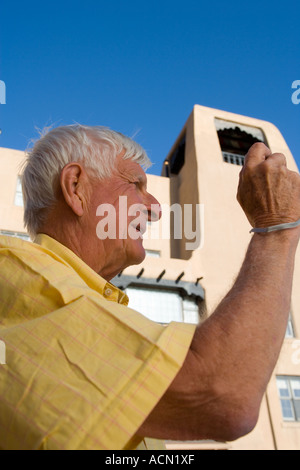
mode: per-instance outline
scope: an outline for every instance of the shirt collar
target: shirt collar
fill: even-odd
[[[33,242],[54,253],[73,269],[77,272],[77,273],[91,289],[95,290],[108,300],[117,302],[127,306],[129,302],[127,295],[115,286],[104,279],[94,271],[72,251],[54,239],[44,234],[38,234]]]

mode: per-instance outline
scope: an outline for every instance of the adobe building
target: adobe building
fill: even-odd
[[[129,267],[112,281],[129,294],[130,306],[156,321],[165,324],[171,321],[200,322],[207,318],[232,286],[242,264],[251,236],[249,232],[251,228],[236,199],[239,175],[245,155],[252,144],[261,140],[274,152],[285,153],[289,169],[298,171],[295,161],[280,131],[272,123],[196,105],[164,162],[161,176],[148,175],[148,189],[163,205],[163,216],[159,223],[149,223],[144,242],[147,255],[142,265]],[[300,246],[297,251],[291,309],[291,313],[281,354],[265,394],[257,426],[250,434],[234,442],[220,443],[209,441],[177,442],[166,442],[168,449],[300,450]],[[24,159],[24,152],[0,148],[0,233],[28,238],[23,225],[22,197],[20,183],[20,165]]]

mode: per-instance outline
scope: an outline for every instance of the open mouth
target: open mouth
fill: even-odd
[[[141,237],[146,231],[146,225],[144,226],[140,224],[139,224],[135,226],[134,225],[135,230],[139,233],[141,234]]]
[[[141,233],[142,236],[143,234],[144,233],[140,224],[139,224],[135,227],[136,231],[137,231]]]

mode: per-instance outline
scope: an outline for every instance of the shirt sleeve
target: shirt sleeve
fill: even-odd
[[[6,344],[6,365],[0,366],[0,447],[4,449],[55,449],[59,450],[124,449],[134,448],[139,442],[136,432],[163,395],[182,366],[195,331],[195,326],[182,323],[172,323],[165,327],[151,321],[132,309],[105,299],[97,292],[87,288],[69,268],[62,266],[51,274],[51,270],[43,269],[41,273],[25,266],[23,260],[15,256],[13,262],[15,272],[11,271],[12,265],[2,263],[2,278],[0,288],[5,295],[3,303],[6,311],[9,304],[10,321],[0,323],[0,338]],[[4,278],[9,281],[12,287],[5,288]]]

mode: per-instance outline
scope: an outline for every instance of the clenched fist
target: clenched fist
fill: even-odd
[[[287,169],[285,155],[277,153],[272,154],[269,148],[262,143],[256,143],[250,149],[245,158],[245,162],[240,175],[237,198],[247,217],[251,225],[258,228],[267,227],[284,223],[296,222],[300,217],[300,175]]]

